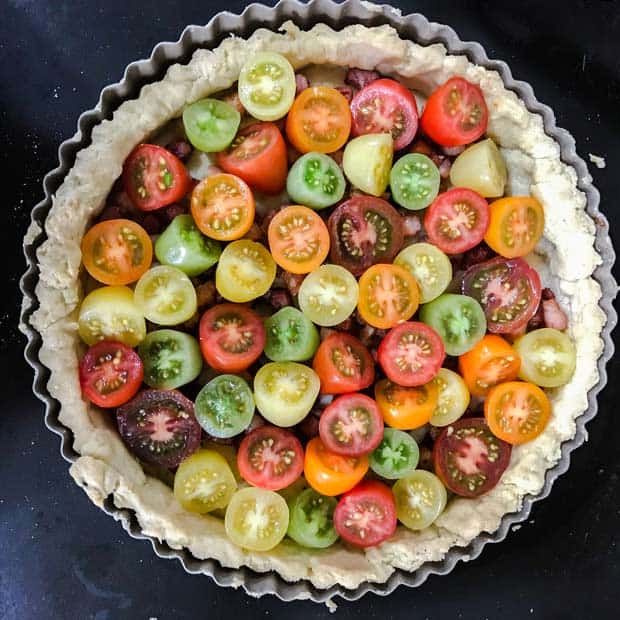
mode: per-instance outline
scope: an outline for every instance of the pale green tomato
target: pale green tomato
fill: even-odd
[[[439,478],[432,473],[424,470],[415,470],[406,477],[398,480],[392,488],[395,499],[397,511],[397,516],[400,522],[410,529],[415,530],[421,530],[430,526],[444,510],[447,500],[447,492]]]
[[[371,195],[380,196],[384,193],[388,185],[393,156],[393,140],[391,134],[387,133],[367,134],[353,139],[347,144],[344,151],[342,163],[345,175],[353,186]]]
[[[450,370],[445,368],[441,368],[433,380],[439,388],[439,392],[438,403],[430,420],[430,425],[441,427],[447,426],[453,423],[463,415],[469,405],[470,399],[470,394],[464,381],[459,374]]]
[[[404,268],[412,274],[418,283],[420,291],[420,303],[425,304],[435,299],[446,290],[452,279],[452,266],[448,256],[431,243],[415,243],[403,249],[394,259],[394,263]]]
[[[453,186],[469,188],[486,197],[498,197],[503,196],[507,179],[507,170],[505,162],[501,153],[492,139],[486,139],[469,147],[458,156],[452,165],[450,171],[450,180]]]

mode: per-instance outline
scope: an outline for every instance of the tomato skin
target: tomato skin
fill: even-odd
[[[237,176],[244,180],[252,189],[268,194],[279,194],[284,188],[288,172],[286,144],[280,131],[274,123],[268,122],[260,122],[242,128],[228,149],[217,154],[217,164],[226,172]]]
[[[125,190],[136,207],[144,211],[151,211],[176,202],[189,192],[192,182],[190,177],[183,163],[178,158],[165,148],[150,144],[140,144],[132,151],[125,161],[123,172],[123,183]]]
[[[386,425],[401,430],[411,430],[422,427],[429,422],[438,403],[439,391],[438,387],[434,381],[415,387],[401,386],[387,379],[375,383],[375,398],[383,416]]]
[[[412,321],[401,323],[389,331],[380,343],[378,351],[378,360],[386,375],[393,382],[406,387],[413,387],[426,384],[436,375],[442,365],[445,358],[445,349],[442,339],[436,331],[429,326],[420,322]],[[413,362],[407,358],[414,357]],[[413,367],[419,365],[418,369]]]
[[[531,383],[520,381],[512,381],[498,384],[490,390],[484,404],[484,414],[492,433],[497,437],[510,444],[517,445],[531,441],[540,435],[544,430],[549,420],[551,413],[551,407],[548,397],[541,388]],[[517,413],[521,414],[526,410],[528,414],[527,419],[519,420]],[[516,412],[514,416],[504,410],[512,406]]]
[[[378,545],[391,537],[397,528],[396,506],[393,493],[389,487],[383,483],[375,480],[368,480],[361,483],[343,495],[340,499],[334,513],[334,523],[336,530],[343,540],[356,546],[364,548]],[[357,519],[364,525],[370,521],[373,525],[360,529]]]
[[[113,341],[102,341],[90,347],[79,363],[79,379],[83,394],[95,405],[106,408],[119,406],[130,400],[138,391],[142,383],[144,373],[142,361],[139,356],[133,349],[122,343]],[[112,388],[110,392],[103,392],[100,386],[100,381],[112,381]],[[119,387],[114,385],[120,381]]]
[[[266,338],[264,326],[260,317],[251,309],[239,304],[226,303],[216,305],[205,312],[201,319],[199,329],[199,340],[202,353],[208,364],[217,371],[235,373],[243,371],[256,361],[264,349]],[[227,343],[228,338],[231,342]]]
[[[506,381],[511,381],[517,378],[521,363],[519,355],[513,347],[500,336],[490,334],[485,336],[469,351],[459,357],[459,370],[471,394],[480,397],[486,396],[491,388],[498,383]],[[487,380],[487,372],[490,376]]]
[[[383,434],[383,420],[377,403],[371,398],[363,394],[354,393],[340,396],[327,406],[321,415],[319,423],[319,434],[326,448],[337,454],[352,457],[357,457],[368,454],[374,450],[381,442]],[[358,426],[364,426],[364,431],[359,430]],[[352,431],[347,426],[353,426]]]
[[[532,252],[543,234],[544,226],[544,209],[538,200],[529,196],[511,196],[494,201],[490,207],[490,224],[485,236],[486,243],[497,253],[506,258],[522,257]]]
[[[237,458],[238,469],[242,477],[253,486],[273,490],[280,490],[294,483],[303,471],[304,452],[301,444],[292,432],[274,426],[264,425],[255,429],[245,436],[238,449]],[[267,457],[262,457],[265,452]],[[277,463],[274,462],[277,457]]]
[[[367,456],[357,457],[346,457],[332,452],[327,449],[319,437],[314,437],[306,446],[304,465],[304,475],[309,485],[323,495],[332,496],[339,495],[353,488],[364,476],[368,470],[369,465]]]
[[[321,380],[321,393],[328,394],[340,394],[354,392],[367,388],[374,382],[375,375],[374,362],[368,349],[355,337],[346,333],[338,332],[330,335],[321,342],[313,360],[313,368]]]
[[[449,490],[460,496],[471,498],[480,496],[495,487],[510,461],[512,446],[493,435],[484,418],[462,418],[446,427],[435,440],[433,455],[435,473]]]
[[[268,238],[270,250],[275,261],[283,269],[295,274],[303,274],[312,272],[321,265],[329,253],[330,237],[326,226],[322,218],[313,210],[307,207],[299,205],[290,205],[279,211],[273,216],[268,229]],[[299,247],[301,243],[305,243],[303,247]]]
[[[472,190],[464,188],[453,188],[439,195],[425,212],[424,225],[430,242],[448,255],[462,253],[478,245],[483,239],[489,225],[490,216],[488,203],[481,195]]]
[[[374,81],[362,88],[353,98],[350,105],[353,119],[352,132],[354,136],[364,135],[370,133],[391,133],[394,140],[394,150],[400,150],[406,147],[413,139],[418,127],[418,112],[415,97],[409,90],[397,81],[385,77]],[[390,118],[387,123],[387,117],[396,115],[396,109],[400,112],[399,118]],[[382,109],[376,110],[377,102],[383,103]],[[369,106],[375,106],[374,110],[367,113]],[[405,127],[397,128],[398,123]],[[376,111],[376,116],[372,114]]]
[[[125,285],[136,281],[147,271],[151,264],[153,251],[153,245],[147,232],[138,224],[132,220],[122,219],[114,219],[100,222],[89,229],[82,239],[81,244],[82,260],[86,269],[93,278],[107,285]],[[125,255],[122,259],[118,255],[120,251]]]
[[[433,92],[427,100],[420,120],[422,131],[434,141],[443,146],[450,147],[465,145],[475,141],[486,132],[488,121],[488,109],[481,89],[476,85],[460,77],[453,77],[447,81]]]
[[[331,153],[341,148],[346,142],[350,134],[351,122],[351,114],[348,102],[344,96],[334,88],[323,86],[305,88],[297,97],[289,111],[286,122],[286,131],[288,139],[295,148],[302,153],[307,153],[313,151],[323,153]]]

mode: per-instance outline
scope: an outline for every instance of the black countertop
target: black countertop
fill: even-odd
[[[31,372],[21,357],[24,341],[16,328],[20,304],[17,282],[24,268],[21,247],[31,208],[42,198],[41,178],[55,166],[58,143],[74,133],[79,112],[93,106],[103,85],[119,80],[127,63],[146,56],[160,40],[176,40],[186,23],[204,24],[218,10],[240,11],[246,2],[180,2],[176,0],[71,1],[9,0],[0,6],[0,159],[5,196],[3,210],[5,222],[0,228],[4,289],[0,302],[0,357],[5,399],[0,415],[0,616],[3,620],[56,619],[131,620],[242,617],[330,617],[325,606],[304,602],[284,604],[270,596],[255,601],[240,591],[218,588],[209,578],[186,575],[179,563],[158,559],[147,542],[131,540],[111,518],[95,508],[70,478],[58,451],[59,439],[44,428],[42,404],[30,393]],[[620,583],[620,424],[616,407],[620,396],[620,361],[609,363],[610,382],[599,400],[599,416],[588,425],[590,440],[573,454],[571,469],[555,485],[550,498],[535,505],[530,518],[501,544],[487,546],[478,560],[459,564],[448,577],[431,577],[423,587],[414,590],[400,588],[386,600],[370,594],[354,604],[338,600],[338,617],[439,619],[618,618],[618,587]],[[606,157],[607,168],[590,167],[613,233],[620,222],[620,113],[620,4],[612,1],[522,2],[393,1],[406,12],[420,11],[430,19],[452,25],[463,39],[481,41],[490,56],[508,61],[516,77],[531,83],[539,99],[554,108],[559,124],[574,135],[580,155],[587,160],[589,152]]]

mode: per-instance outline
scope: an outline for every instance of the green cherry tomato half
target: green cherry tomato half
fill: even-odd
[[[144,364],[144,382],[151,387],[166,390],[174,389],[189,383],[198,377],[202,369],[203,361],[198,341],[192,336],[183,332],[170,329],[164,329],[149,332],[138,348],[138,353]]]
[[[378,475],[387,479],[398,479],[408,475],[416,469],[418,463],[420,452],[417,444],[411,435],[401,430],[385,427],[383,439],[377,448],[370,454],[369,459],[370,468]]]
[[[394,263],[404,268],[412,274],[418,283],[420,292],[420,303],[425,304],[435,299],[445,291],[452,280],[453,272],[451,263],[446,254],[430,243],[421,242],[410,245],[403,249],[394,259]]]
[[[470,394],[465,382],[460,375],[446,368],[441,368],[432,381],[437,385],[439,392],[437,404],[430,419],[431,426],[444,427],[453,423],[463,415],[467,408],[470,402]]]
[[[155,242],[155,254],[159,262],[165,265],[176,267],[191,277],[199,275],[214,265],[220,257],[222,250],[218,242],[203,235],[196,226],[191,216],[186,214],[176,216]]]
[[[197,310],[197,297],[193,284],[187,275],[177,268],[164,265],[159,265],[148,270],[138,281],[134,291],[134,301],[149,321],[159,325],[177,325],[191,318]]]
[[[232,471],[225,458],[214,450],[201,449],[182,461],[178,468],[174,478],[174,496],[187,511],[203,514],[226,507],[237,489],[237,483]]]
[[[360,136],[351,140],[345,147],[342,163],[345,175],[353,185],[364,192],[375,196],[379,196],[384,193],[388,185],[393,156],[393,140],[391,134],[387,133],[380,134],[369,134]]]
[[[234,494],[226,510],[224,526],[227,536],[236,546],[255,551],[267,551],[279,544],[286,534],[289,521],[289,511],[286,502],[277,492],[254,487],[247,487],[239,490]]]
[[[487,325],[485,315],[479,303],[474,299],[468,296],[455,294],[443,294],[431,302],[424,305],[420,312],[420,320],[434,328],[440,335],[444,343],[446,354],[453,356],[458,356],[470,350],[485,335]]]
[[[311,321],[299,310],[291,306],[286,306],[265,320],[266,340],[264,352],[270,360],[278,362],[290,361],[297,362],[306,361],[312,358],[319,345],[319,334],[317,329]]]
[[[337,502],[336,498],[325,496],[308,487],[289,502],[289,511],[290,517],[287,535],[300,545],[310,548],[328,548],[339,538],[333,523],[333,515]]]
[[[394,165],[390,173],[390,187],[393,199],[401,206],[410,210],[418,210],[423,209],[430,205],[437,195],[439,191],[441,177],[438,168],[429,157],[420,153],[412,153],[402,156]]]
[[[345,178],[340,168],[332,158],[324,153],[310,152],[300,157],[290,168],[287,179],[287,193],[295,203],[319,210],[334,205],[342,199],[346,186]]]
[[[397,481],[392,488],[396,503],[398,520],[411,530],[421,530],[430,526],[444,510],[447,500],[447,492],[439,478],[432,473],[424,470],[416,470],[407,476]]]
[[[143,313],[139,306],[134,302],[134,292],[126,286],[106,286],[94,290],[85,297],[80,307],[78,322],[79,335],[86,344],[92,345],[102,340],[110,340],[122,342],[130,347],[134,347],[142,341],[146,334],[146,326]]]
[[[195,148],[205,152],[216,152],[221,151],[228,147],[236,135],[241,120],[240,113],[231,105],[223,101],[206,98],[198,101],[186,107],[183,112],[183,123],[186,135]]]
[[[575,345],[565,333],[552,328],[542,328],[530,332],[522,336],[515,341],[513,346],[521,358],[521,366],[519,374],[519,378],[545,388],[559,387],[568,383],[574,374],[576,363],[576,352]]]
[[[252,391],[246,381],[239,376],[227,374],[223,374],[215,377],[204,386],[197,395],[195,403],[195,415],[202,428],[210,435],[217,438],[224,439],[238,435],[249,426],[253,416],[255,407]]]
[[[298,423],[309,413],[319,393],[320,387],[320,380],[318,376],[310,367],[294,362],[274,362],[266,364],[259,369],[254,378],[254,396],[257,408],[266,420],[278,426],[289,427]]]
[[[288,60],[280,54],[271,52],[260,52],[254,54],[243,66],[240,73],[238,83],[238,91],[241,102],[250,115],[260,120],[271,121],[279,119],[285,116],[289,110],[295,97],[296,85],[294,69]]]
[[[329,327],[339,324],[351,315],[357,306],[359,294],[359,288],[357,280],[348,270],[341,266],[330,264],[325,264],[306,276],[301,285],[298,296],[299,307],[306,316],[317,325]]]

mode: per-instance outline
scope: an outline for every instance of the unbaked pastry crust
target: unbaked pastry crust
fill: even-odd
[[[35,291],[41,305],[32,317],[32,324],[43,336],[39,359],[51,370],[48,391],[63,404],[58,419],[74,432],[74,449],[81,455],[69,471],[98,507],[111,495],[116,506],[133,510],[144,533],[163,541],[175,549],[187,547],[196,558],[214,558],[227,567],[247,566],[256,571],[276,570],[285,580],[309,579],[319,589],[335,585],[353,589],[365,581],[384,582],[396,568],[412,571],[425,562],[441,560],[453,545],[464,546],[482,532],[494,532],[505,513],[518,511],[526,494],[536,494],[542,489],[546,470],[559,460],[561,443],[575,435],[575,420],[587,407],[587,392],[598,380],[596,363],[604,348],[600,333],[606,318],[598,305],[602,291],[591,275],[601,260],[594,248],[594,223],[585,212],[586,196],[577,189],[576,171],[561,162],[559,145],[545,134],[541,117],[529,112],[513,92],[506,90],[498,73],[472,64],[463,56],[449,55],[441,44],[422,46],[400,39],[394,28],[353,25],[337,32],[322,24],[305,32],[288,22],[279,33],[259,29],[247,40],[231,37],[214,50],[199,49],[187,65],[173,65],[161,81],[143,87],[138,99],[124,102],[113,115],[92,130],[92,144],[78,153],[74,166],[55,195],[46,224],[47,241],[37,251],[41,276]],[[234,84],[243,63],[259,50],[283,52],[296,68],[323,63],[379,70],[426,94],[453,75],[461,75],[481,86],[490,110],[488,133],[500,144],[509,169],[509,194],[533,194],[545,206],[545,236],[531,261],[537,264],[545,286],[551,286],[569,315],[569,332],[577,348],[577,369],[571,383],[550,393],[554,412],[546,431],[530,444],[515,448],[510,466],[495,489],[476,500],[454,499],[434,525],[421,533],[399,527],[394,537],[377,548],[365,550],[352,549],[339,544],[322,551],[308,551],[287,540],[271,552],[257,553],[236,548],[225,536],[222,520],[185,512],[175,500],[170,489],[160,481],[145,474],[141,466],[127,450],[106,415],[82,401],[77,372],[79,345],[76,318],[80,295],[80,240],[90,221],[99,212],[131,149],[170,119],[180,116],[185,105]]]

